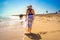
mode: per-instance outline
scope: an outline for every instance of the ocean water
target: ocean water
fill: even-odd
[[[16,24],[18,20],[20,20],[18,16],[9,16],[5,17],[1,16],[0,19],[0,28],[3,27]]]

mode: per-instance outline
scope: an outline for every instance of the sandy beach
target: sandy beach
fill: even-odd
[[[0,0],[0,40],[60,40],[60,0]]]
[[[19,22],[16,23],[15,21],[15,24],[11,25],[11,23],[8,26],[6,26],[3,24],[3,26],[2,25],[0,25],[0,40],[23,40],[24,39],[24,40],[60,40],[60,14],[45,14],[45,15],[35,16],[34,22],[33,22],[32,33],[31,34],[24,34],[24,29],[22,26]],[[4,27],[3,27],[4,26]]]

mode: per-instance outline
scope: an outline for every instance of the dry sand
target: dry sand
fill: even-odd
[[[60,14],[51,14],[47,15],[48,14],[44,15],[36,16],[33,24],[32,33],[34,34],[29,34],[25,35],[25,40],[60,40]],[[35,36],[34,37],[34,35],[35,35]]]

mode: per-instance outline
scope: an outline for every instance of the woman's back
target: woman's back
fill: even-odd
[[[32,9],[27,9],[28,14],[34,14],[34,10]]]

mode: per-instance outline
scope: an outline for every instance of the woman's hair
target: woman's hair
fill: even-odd
[[[32,5],[30,5],[26,7],[28,8],[28,9],[32,7]]]
[[[31,7],[32,7],[32,5],[28,5]]]

